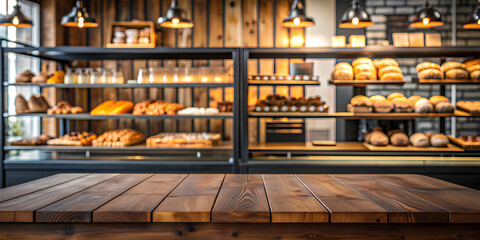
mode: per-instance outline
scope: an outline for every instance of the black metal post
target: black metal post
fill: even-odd
[[[241,100],[240,105],[241,103],[240,116],[240,121],[242,124],[241,129],[241,172],[246,174],[248,165],[249,155],[249,130],[248,125],[249,121],[248,114],[248,87],[249,89],[248,82],[248,69],[249,49],[240,49],[241,53],[242,53],[241,57],[242,67],[241,71],[242,75],[240,88],[239,89],[241,92]],[[260,86],[257,87],[260,88]]]
[[[0,161],[1,159],[0,168],[0,188],[3,188],[5,185],[5,177],[4,166],[5,154],[4,150],[5,142],[5,119],[3,114],[4,114],[5,101],[4,90],[5,92],[4,85],[5,73],[4,69],[6,69],[5,64],[5,58],[3,45],[3,41],[0,41],[0,80],[1,84],[0,89],[0,101],[1,99],[0,108],[1,115],[0,132],[1,143],[0,154]]]
[[[241,158],[241,147],[242,145],[240,140],[244,132],[242,130],[242,121],[240,117],[242,116],[241,102],[242,98],[242,93],[241,88],[243,80],[242,77],[243,76],[242,67],[243,64],[241,60],[242,60],[241,53],[243,50],[237,49],[232,52],[233,61],[234,61],[233,67],[234,73],[234,90],[233,113],[233,149],[233,173],[239,173],[239,162]]]

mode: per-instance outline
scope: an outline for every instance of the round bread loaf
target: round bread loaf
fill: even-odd
[[[416,133],[411,136],[410,137],[410,141],[411,145],[415,146],[416,147],[428,147],[429,145],[429,139],[425,134],[421,133]]]
[[[400,73],[400,74],[402,73],[401,69],[397,66],[387,66],[385,67],[384,67],[378,70],[378,75],[381,76],[387,73]]]
[[[418,96],[412,96],[408,98],[408,100],[411,104],[415,104],[418,100],[422,99],[422,97]]]
[[[390,138],[392,136],[396,133],[403,133],[405,132],[399,129],[393,129],[395,130],[391,130],[387,132],[387,136]]]
[[[466,70],[460,69],[451,69],[446,71],[445,76],[446,79],[469,79],[469,74]]]
[[[49,78],[49,74],[45,72],[41,72],[41,73],[35,76],[31,79],[32,83],[46,83],[47,79]]]
[[[395,110],[395,112],[412,112],[413,110],[413,104],[408,101],[408,99],[399,97],[397,98],[395,98],[391,101],[394,106]]]
[[[375,95],[368,98],[373,102],[380,100],[385,100],[385,101],[387,100],[384,96],[380,95]]]
[[[337,63],[335,66],[336,71],[338,69],[349,69],[353,71],[353,68],[349,63],[345,62],[339,62],[341,63]]]
[[[378,69],[381,69],[388,66],[396,66],[398,67],[399,65],[397,61],[393,59],[389,58],[387,58],[380,60],[378,63]]]
[[[376,71],[374,66],[370,64],[359,64],[361,65],[357,65],[354,69],[354,73],[357,74],[361,72],[371,72],[375,73]]]
[[[408,136],[404,133],[403,132],[399,132],[394,134],[390,137],[390,143],[395,146],[406,146],[409,144],[409,140]]]
[[[475,60],[471,60],[464,63],[465,66],[468,67],[475,65],[479,65],[480,63],[480,59],[473,59]]]
[[[380,76],[380,80],[382,81],[391,80],[403,80],[404,76],[400,73],[390,72],[391,73],[387,73]]]
[[[355,74],[355,80],[376,80],[377,78],[377,76],[375,72],[370,71],[368,72],[361,72],[357,74]]]
[[[478,65],[472,65],[474,66],[467,67],[467,71],[470,73],[477,70],[480,70],[480,64],[476,64]]]
[[[375,146],[384,146],[388,145],[389,141],[388,137],[382,132],[378,131],[375,131],[371,133],[369,139],[369,143]]]
[[[448,137],[447,137],[443,134],[435,134],[430,137],[430,145],[433,147],[447,147],[449,142]]]
[[[447,62],[443,64],[442,65],[440,69],[443,73],[447,72],[448,70],[455,69],[459,69],[466,70],[466,68],[464,64],[463,63],[455,62]]]
[[[26,83],[31,82],[32,77],[34,77],[34,74],[31,72],[27,70],[17,75],[15,79],[16,83]]]
[[[363,58],[358,58],[352,62],[352,65],[354,68],[359,65],[364,64],[369,64],[373,66],[374,66],[374,64],[372,60],[368,58],[362,57]]]
[[[473,79],[480,79],[480,70],[476,70],[478,71],[475,71],[470,74],[470,78]]]
[[[442,79],[442,73],[440,70],[436,69],[426,69],[421,71],[417,74],[419,79]]]
[[[352,80],[354,79],[354,75],[352,70],[348,69],[344,68],[346,69],[337,69],[333,72],[332,77],[335,80]]]
[[[453,105],[449,102],[440,102],[435,105],[435,112],[440,113],[454,113],[455,110],[454,109]]]
[[[357,96],[356,96],[351,99],[351,104],[354,106],[369,106],[369,107],[373,105],[373,103],[368,97],[361,95]]]
[[[432,103],[435,107],[438,103],[443,102],[450,102],[450,101],[447,97],[443,96],[433,96],[429,98],[430,103]]]
[[[388,101],[389,100],[390,101],[395,98],[400,97],[406,98],[405,97],[402,93],[395,92],[390,94],[387,96]]]
[[[393,105],[390,101],[386,100],[377,100],[373,102],[373,104],[374,112],[385,113],[391,112],[393,108]]]
[[[28,104],[24,97],[20,94],[18,94],[15,99],[15,108],[16,114],[21,114],[29,112]]]
[[[434,109],[434,107],[430,102],[428,99],[424,98],[420,99],[415,103],[414,109],[416,113],[432,113]]]
[[[424,70],[431,69],[435,69],[440,70],[441,67],[438,64],[429,62],[425,62],[418,64],[416,68],[416,69],[418,73]]]
[[[44,97],[41,95],[38,97],[32,95],[28,102],[28,108],[30,112],[47,112],[47,111],[50,107]]]

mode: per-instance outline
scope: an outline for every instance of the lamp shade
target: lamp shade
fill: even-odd
[[[306,16],[305,13],[305,8],[303,2],[299,0],[295,0],[292,5],[291,8],[289,15],[282,20],[282,26],[290,28],[297,28],[310,27],[315,25],[315,23],[314,19]]]
[[[480,0],[479,2],[472,13],[469,15],[468,16],[464,25],[463,26],[464,29],[480,29]]]
[[[25,16],[22,12],[19,5],[15,5],[13,11],[11,14],[1,18],[0,21],[0,25],[7,26],[11,26],[19,28],[27,28],[32,27],[32,21]]]
[[[178,29],[187,28],[193,28],[194,25],[191,20],[189,20],[186,16],[186,12],[178,6],[177,2],[176,0],[172,0],[172,2],[171,6],[166,12],[165,17],[162,17],[158,18],[157,23],[161,26],[159,27],[168,28],[174,28]]]
[[[352,7],[346,10],[342,16],[339,26],[341,28],[363,28],[371,26],[375,25],[374,24],[371,20],[370,15],[359,5],[359,1],[358,0],[354,0],[353,2],[352,0]]]
[[[61,24],[62,26],[71,27],[85,28],[94,27],[98,27],[98,23],[92,18],[91,18],[83,4],[83,1],[81,1],[77,0],[76,4],[73,8],[71,12],[61,18]]]
[[[410,25],[410,27],[415,28],[429,28],[443,26],[444,24],[442,20],[441,14],[427,1],[425,8],[422,9],[415,14],[413,22]]]

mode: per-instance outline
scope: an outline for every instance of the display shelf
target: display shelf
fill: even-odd
[[[248,84],[250,85],[257,86],[267,86],[271,85],[290,86],[318,86],[320,85],[320,81],[316,81],[298,80],[248,80]]]
[[[228,87],[232,87],[235,85],[232,83],[160,83],[138,84],[128,84],[130,83],[122,84],[44,84],[22,83],[9,83],[5,82],[3,86],[28,87],[40,87],[45,88],[49,87],[56,88],[167,88],[196,87],[208,87],[217,88]]]
[[[480,79],[423,79],[413,78],[412,81],[415,82],[422,84],[437,84],[441,85],[460,84],[480,84]]]
[[[347,117],[352,116],[353,118],[353,113],[345,112],[336,113],[314,112],[307,112],[303,113],[297,112],[249,112],[248,116],[250,117],[263,118],[326,118]]]
[[[448,144],[448,146],[446,147],[415,147],[411,145],[405,146],[395,146],[391,145],[383,146],[375,146],[367,143],[363,143],[364,146],[370,151],[383,151],[402,152],[406,152],[404,151],[413,152],[463,152],[464,150],[452,144]]]
[[[333,152],[356,151],[368,151],[368,149],[360,143],[356,142],[337,142],[335,146],[313,146],[311,142],[301,143],[283,142],[285,143],[251,143],[249,146],[249,151],[253,153],[267,153],[290,152],[312,152],[323,151]]]
[[[203,118],[208,118],[212,119],[217,118],[233,118],[233,113],[220,113],[212,115],[151,115],[137,115],[129,114],[107,115],[90,115],[89,113],[73,114],[56,114],[52,115],[44,113],[15,114],[10,114],[4,113],[4,117],[48,117],[61,119],[78,120],[95,120],[118,119],[180,119]]]
[[[447,113],[397,113],[393,112],[389,113],[362,113],[342,112],[330,113],[308,112],[303,113],[297,112],[249,112],[249,117],[268,118],[334,118],[357,119],[411,119],[425,117],[450,117],[455,116],[455,114]]]
[[[363,87],[367,85],[402,85],[407,82],[404,78],[403,80],[329,80],[329,84],[339,86],[352,86]]]

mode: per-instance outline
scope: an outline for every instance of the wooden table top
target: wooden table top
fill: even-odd
[[[192,174],[59,174],[45,178],[0,190],[0,222],[60,222],[64,223],[79,222],[168,222],[291,223],[480,223],[480,191],[421,175],[324,175],[288,174],[274,175]]]

